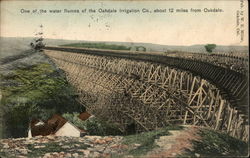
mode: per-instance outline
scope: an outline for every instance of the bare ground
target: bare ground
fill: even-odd
[[[192,146],[191,141],[200,139],[200,138],[197,134],[199,128],[194,126],[184,126],[187,127],[183,130],[176,130],[168,131],[172,134],[171,135],[165,136],[161,136],[159,139],[155,140],[155,142],[159,147],[155,149],[147,154],[147,157],[174,157],[177,155],[181,155],[187,149],[188,149],[192,150]]]

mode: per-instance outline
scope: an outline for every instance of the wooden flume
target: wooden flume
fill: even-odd
[[[241,139],[247,141],[249,137],[248,134],[248,116],[235,107],[224,96],[220,89],[206,80],[187,71],[182,70],[169,67],[165,65],[153,63],[112,57],[91,55],[50,50],[45,50],[45,54],[52,59],[55,64],[66,73],[68,81],[77,88],[80,102],[86,107],[88,111],[101,118],[114,123],[118,125],[121,130],[125,130],[131,123],[135,123],[137,132],[143,131],[147,131],[163,127],[172,124],[188,124],[208,127],[228,133],[233,136]]]

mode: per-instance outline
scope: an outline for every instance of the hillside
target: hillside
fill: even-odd
[[[75,101],[75,90],[66,80],[64,73],[53,65],[54,64],[41,52],[36,52],[28,48],[25,44],[26,41],[21,39],[17,39],[13,40],[9,40],[1,41],[0,75],[0,89],[2,97],[0,104],[0,138],[19,137],[23,137],[27,136],[27,132],[29,125],[29,121],[33,118],[42,119],[46,119],[57,113],[59,114],[75,112],[83,112],[84,107]]]
[[[247,143],[241,141],[224,134],[192,126],[187,126],[185,127],[168,127],[154,131],[142,133],[136,135],[122,136],[85,136],[80,138],[74,137],[57,137],[53,136],[28,138],[10,139],[6,139],[0,140],[0,156],[5,157],[17,157],[21,156],[28,157],[43,157],[47,158],[60,157],[72,157],[76,158],[81,157],[205,157],[226,156],[235,157],[246,157],[248,152]]]
[[[44,42],[48,45],[64,45],[68,44],[85,43],[103,43],[109,45],[119,45],[123,46],[128,47],[142,46],[146,48],[147,51],[158,51],[162,52],[171,51],[179,51],[194,52],[198,53],[199,52],[206,52],[204,46],[205,45],[195,45],[187,46],[167,45],[156,44],[150,43],[130,42],[123,42],[103,41],[94,41],[74,40],[53,39],[47,39],[45,38]],[[31,37],[20,38],[10,37],[1,37],[0,57],[2,56],[1,51],[2,53],[2,49],[1,47],[9,43],[13,43],[22,47],[28,47],[29,43],[31,42],[33,38]],[[214,52],[243,52],[247,53],[248,51],[248,47],[246,46],[242,46],[228,45],[230,46],[217,45],[216,50],[215,48]]]

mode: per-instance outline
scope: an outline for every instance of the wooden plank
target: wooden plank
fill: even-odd
[[[222,111],[223,106],[224,104],[224,100],[221,100],[220,107],[219,105],[219,110],[217,115],[216,122],[215,130],[217,130],[219,126],[220,119]]]
[[[231,131],[230,130],[232,120],[232,116],[234,111],[234,109],[230,109],[229,120],[228,119],[227,132]]]
[[[185,115],[183,122],[184,126],[186,123],[188,114],[188,110],[187,112],[186,110]]]

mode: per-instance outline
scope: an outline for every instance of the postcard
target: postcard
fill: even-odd
[[[139,0],[97,0],[93,1],[85,0],[65,1],[43,0],[37,1],[1,0],[0,5],[0,107],[0,158],[11,157],[41,157],[45,158],[64,157],[149,157],[247,157],[249,153],[249,49],[248,2],[244,0],[175,0],[161,1]]]

